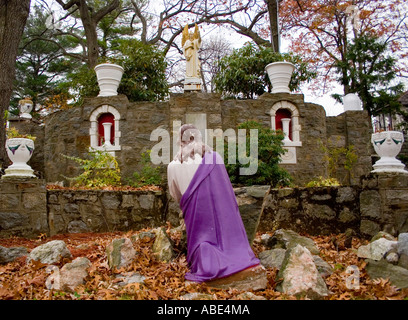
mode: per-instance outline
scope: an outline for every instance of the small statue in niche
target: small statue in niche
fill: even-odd
[[[32,111],[33,107],[33,103],[30,97],[23,98],[25,99],[20,100],[18,105],[20,112],[20,117],[26,119],[32,119],[32,117],[30,113]]]
[[[201,45],[201,38],[197,24],[195,26],[194,32],[189,32],[187,24],[183,30],[182,37],[182,43],[183,53],[186,58],[186,80],[189,78],[196,78],[200,79],[200,63],[198,55],[198,51]]]

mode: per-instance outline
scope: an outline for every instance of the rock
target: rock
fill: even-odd
[[[398,254],[395,252],[389,252],[386,256],[386,258],[385,258],[387,262],[397,265],[395,264],[398,264],[399,258]]]
[[[329,276],[333,273],[333,268],[319,256],[315,255],[313,255],[313,259],[319,273],[323,278],[325,278]]]
[[[374,279],[381,278],[390,280],[391,284],[401,289],[408,288],[408,270],[399,266],[391,264],[384,260],[376,261],[369,259],[365,260],[368,262],[365,268],[370,278]]]
[[[150,240],[155,238],[156,236],[156,234],[152,232],[141,232],[139,235],[139,239],[141,240],[145,240],[150,241]]]
[[[287,250],[283,264],[278,274],[278,279],[284,279],[277,287],[277,290],[286,294],[300,297],[304,296],[310,299],[321,299],[329,294],[326,284],[318,271],[311,253],[307,248],[297,244],[294,248]]]
[[[234,188],[234,191],[238,205],[240,214],[245,228],[249,243],[252,245],[259,225],[262,210],[263,200],[266,192],[269,190],[270,186],[255,186],[248,187]]]
[[[398,241],[397,250],[399,256],[399,260],[398,265],[404,268],[408,269],[408,233],[400,233],[398,237]]]
[[[370,242],[373,242],[381,238],[384,238],[391,241],[396,241],[397,239],[395,237],[384,231],[381,231],[377,233],[377,234],[372,237]]]
[[[348,228],[345,232],[345,236],[344,245],[346,248],[350,248],[352,247],[352,243],[353,237],[356,237],[357,235],[357,234],[354,229]]]
[[[18,258],[22,256],[27,256],[28,252],[26,248],[24,247],[16,247],[8,248],[1,246],[0,247],[0,264],[5,264],[13,261]]]
[[[164,228],[157,228],[156,230],[155,228],[156,237],[152,249],[153,253],[159,260],[167,262],[173,259],[175,255],[173,249],[173,245],[171,240],[165,231]]]
[[[68,233],[85,233],[90,231],[88,227],[84,222],[79,220],[80,221],[71,221],[68,225],[67,229]]]
[[[54,240],[48,242],[33,249],[30,253],[27,258],[27,264],[32,260],[38,261],[45,264],[55,264],[60,262],[64,258],[72,258],[72,256],[64,241],[60,240]]]
[[[261,240],[261,244],[265,245],[263,246],[268,246],[269,241],[272,236],[268,234],[262,234],[260,238]]]
[[[274,234],[268,241],[268,246],[272,248],[280,248],[287,249],[292,248],[298,245],[298,244],[302,246],[307,248],[312,254],[319,254],[319,250],[313,240],[309,238],[302,236],[291,230],[283,229],[278,229]]]
[[[286,249],[278,248],[270,250],[266,250],[264,251],[259,253],[259,257],[261,264],[266,268],[270,268],[268,267],[280,269],[284,259],[285,255]]]
[[[253,290],[261,290],[266,289],[267,283],[268,283],[266,271],[264,267],[260,265],[254,267],[248,268],[244,270],[227,277],[206,282],[207,286],[222,289],[235,289],[244,291]]]
[[[397,241],[391,241],[384,238],[379,239],[364,246],[360,246],[357,251],[357,256],[361,258],[366,258],[378,261],[379,260],[385,257],[386,253],[393,249],[395,249],[397,245]]]
[[[91,262],[87,258],[83,257],[79,257],[74,260],[70,263],[65,264],[60,270],[57,266],[52,266],[47,269],[47,272],[53,272],[47,279],[45,284],[48,289],[60,290],[70,292],[74,292],[75,288],[79,285],[83,284],[85,279],[88,275],[87,269],[91,266]]]
[[[123,238],[119,239],[115,239],[107,246],[106,251],[108,262],[108,264],[111,269],[124,267],[130,264],[136,255],[137,253],[132,244],[131,240],[127,238]]]

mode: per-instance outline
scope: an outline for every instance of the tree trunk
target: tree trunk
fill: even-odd
[[[280,0],[265,0],[268,10],[270,23],[271,43],[274,52],[280,52],[279,27],[279,20],[278,16],[279,10],[279,6],[278,2],[280,2]]]
[[[5,114],[8,109],[13,88],[13,82],[15,78],[15,66],[18,48],[23,32],[25,24],[29,14],[30,6],[30,0],[0,0],[0,168],[5,168],[8,162],[5,147],[6,133],[5,135],[6,121]]]

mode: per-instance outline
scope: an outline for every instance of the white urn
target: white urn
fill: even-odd
[[[295,66],[290,62],[280,61],[281,62],[276,62],[268,64],[265,68],[272,85],[272,93],[290,93],[289,85],[292,75],[293,71],[295,70]]]
[[[371,172],[397,172],[408,173],[404,168],[406,166],[399,160],[395,158],[401,150],[404,140],[404,136],[402,132],[396,131],[384,131],[380,132],[374,133],[372,135],[371,141],[376,152],[381,158],[373,165],[374,170]]]
[[[30,177],[35,178],[34,171],[27,163],[30,159],[33,153],[34,149],[34,142],[32,139],[22,138],[12,138],[6,140],[6,148],[7,154],[12,163],[5,171],[5,175],[2,176],[2,178],[15,178]]]
[[[344,110],[347,111],[361,111],[363,110],[362,106],[362,102],[358,95],[354,93],[350,93],[346,95],[345,95],[342,100],[343,100]]]
[[[108,96],[114,96],[118,94],[117,90],[119,86],[124,70],[121,66],[115,64],[107,63],[103,63],[95,66],[94,70],[95,70],[99,87],[100,88],[99,97]]]

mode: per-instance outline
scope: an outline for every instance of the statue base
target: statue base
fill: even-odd
[[[184,91],[201,91],[201,80],[200,78],[190,77],[186,77],[184,83]]]
[[[231,288],[245,291],[252,290],[265,290],[268,282],[267,277],[267,273],[265,269],[262,265],[258,265],[246,269],[232,275],[228,276],[224,278],[216,279],[211,281],[205,282],[207,286],[226,290]]]

